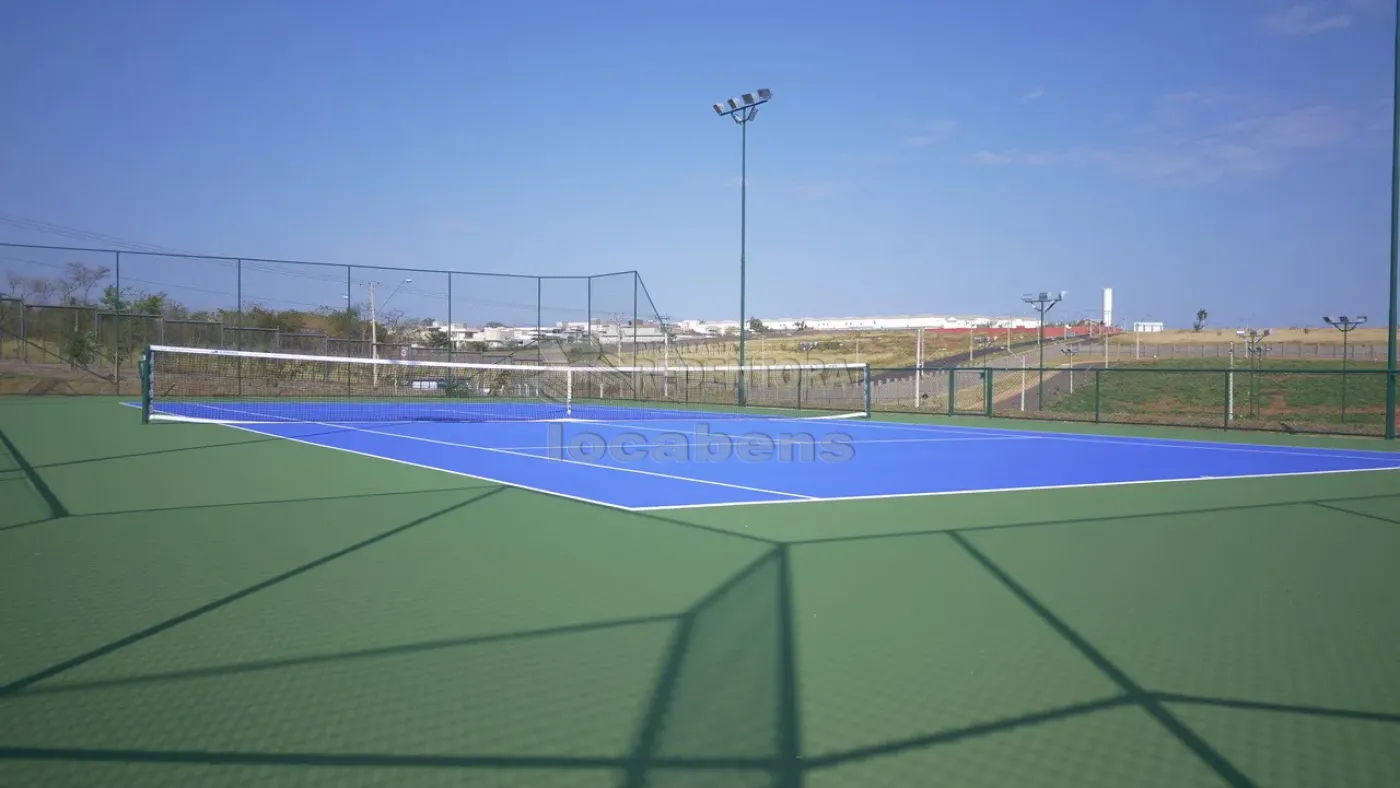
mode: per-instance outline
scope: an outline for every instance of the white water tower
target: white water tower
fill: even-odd
[[[1113,293],[1112,288],[1105,288],[1103,292],[1103,326],[1108,327],[1113,325],[1113,316],[1112,312],[1113,308],[1112,299]]]

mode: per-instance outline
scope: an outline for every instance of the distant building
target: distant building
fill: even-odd
[[[995,318],[980,316],[924,316],[911,316],[812,318],[758,318],[765,328],[772,331],[792,331],[804,329],[814,331],[866,331],[932,329],[1019,328],[1033,328],[1038,324],[1034,318]],[[738,320],[721,321],[683,320],[674,324],[681,332],[692,334],[717,336],[738,331]]]

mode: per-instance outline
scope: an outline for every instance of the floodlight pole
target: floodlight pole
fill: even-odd
[[[740,240],[740,311],[737,390],[737,404],[741,406],[746,403],[745,378],[747,324],[746,307],[746,198],[747,124],[755,118],[759,107],[773,98],[769,89],[761,89],[756,92],[712,105],[720,117],[729,116],[741,129],[741,217]]]
[[[1389,317],[1388,328],[1387,357],[1386,411],[1385,439],[1396,439],[1397,376],[1397,324],[1400,320],[1400,311],[1397,307],[1397,295],[1400,291],[1400,227],[1397,223],[1397,214],[1400,210],[1400,2],[1397,2],[1395,45],[1393,52],[1393,67],[1394,71],[1392,105],[1392,153],[1390,239]]]
[[[1257,418],[1258,414],[1257,404],[1258,394],[1257,374],[1263,354],[1267,352],[1267,347],[1262,344],[1263,340],[1272,334],[1270,329],[1259,330],[1254,329],[1236,331],[1238,337],[1243,338],[1246,344],[1246,351],[1250,360],[1249,403],[1249,418]]]
[[[1400,373],[1396,367],[1396,323],[1400,321],[1400,308],[1397,308],[1396,298],[1400,291],[1400,225],[1395,214],[1400,213],[1400,3],[1396,3],[1396,44],[1392,53],[1394,76],[1390,98],[1390,202],[1390,323],[1386,343],[1386,439],[1392,442],[1396,435],[1396,378]]]
[[[1069,359],[1069,393],[1073,395],[1074,389],[1074,360],[1079,351],[1079,347],[1072,345],[1061,348],[1061,350]]]
[[[1039,312],[1037,342],[1039,359],[1037,405],[1037,410],[1043,410],[1044,336],[1045,313],[1063,299],[1064,292],[1055,293],[1041,292],[1037,294],[1023,296],[1022,301],[1031,305]]]
[[[1324,316],[1324,322],[1338,329],[1342,335],[1343,344],[1341,400],[1341,422],[1345,424],[1346,418],[1347,392],[1347,373],[1349,352],[1348,345],[1348,335],[1353,330],[1366,322],[1366,315],[1353,319],[1343,315],[1336,319]]]

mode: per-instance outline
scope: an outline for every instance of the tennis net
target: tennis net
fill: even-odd
[[[743,405],[739,404],[740,367],[641,368],[456,363],[355,358],[164,346],[148,347],[141,365],[143,420],[232,423],[334,422],[345,423],[532,421],[571,420],[588,421],[707,418],[846,418],[870,415],[869,367],[861,363],[745,367]]]

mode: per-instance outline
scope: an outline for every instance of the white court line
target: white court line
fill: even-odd
[[[772,495],[786,496],[799,500],[821,500],[811,496],[710,480],[694,478],[637,469],[604,465],[582,461],[523,453],[515,450],[481,446],[361,428],[351,427],[343,427],[347,430],[417,441],[426,443],[498,453],[526,458],[642,475],[646,476],[714,486]],[[303,422],[335,427],[333,423]]]
[[[810,496],[709,480],[686,477],[638,469],[618,467],[561,458],[546,457],[505,449],[481,446],[361,428],[330,422],[300,420],[287,423],[310,424],[343,430],[379,435],[459,448],[471,449],[520,457],[642,475],[646,476],[728,488],[771,495],[786,496],[796,499],[814,499]],[[235,413],[251,413],[240,409],[221,407],[222,410]],[[368,453],[347,450],[367,456],[380,456]],[[513,485],[542,492],[546,491],[519,485]],[[298,441],[312,445],[325,445],[306,441]],[[619,507],[627,509],[632,507]]]
[[[1190,477],[1166,479],[1156,479],[1000,488],[840,496],[802,500],[774,500],[747,502],[729,502],[702,504],[684,504],[632,507],[631,511],[652,511],[788,504],[814,503],[963,495],[978,495],[990,493],[1007,493],[1155,484],[1271,478],[1356,473],[1373,473],[1379,471],[1400,471],[1400,467],[1389,467],[1254,474],[1231,476]]]
[[[896,422],[881,422],[859,421],[852,425],[873,429],[887,429],[971,435],[994,435],[999,433],[1064,441],[1178,449],[1194,449],[1248,453],[1279,454],[1288,456],[1338,458],[1366,460],[1400,460],[1400,452],[1394,452],[1306,447],[1270,446],[1266,444],[1230,443],[1180,438],[1144,438],[1132,436],[1087,436],[1074,433],[990,428],[975,428],[917,424],[906,425]]]
[[[441,467],[422,464],[406,460],[345,448],[327,445],[308,440],[275,434],[232,423],[224,423],[216,425],[248,432],[252,434],[276,438],[319,448],[345,452],[351,454],[383,461],[387,461],[421,469],[436,471],[497,484],[560,497],[623,511],[634,511],[636,508],[608,502],[498,479],[478,474],[474,474]]]
[[[270,433],[232,422],[211,420],[191,422],[192,423],[226,427],[265,437],[270,437],[319,448],[345,452],[350,454],[427,470],[442,472],[463,477],[555,496],[623,511],[633,511],[633,507],[608,502],[498,479],[478,474],[474,474],[351,449],[333,446],[309,440]],[[254,422],[263,425],[298,423],[308,422],[284,421],[282,422]],[[141,407],[130,403],[120,403],[132,407]]]
[[[1036,440],[1034,436],[1023,436],[1021,437],[987,437],[922,438],[856,440],[844,442],[840,445],[849,446],[859,446],[873,444],[922,443],[933,444],[938,443],[1025,440]],[[559,446],[547,445],[545,446],[512,446],[499,448],[519,451],[536,451],[562,448]],[[657,448],[673,448],[668,444],[652,443],[628,444],[638,449]],[[776,446],[798,445],[799,441],[795,439],[784,440],[779,438],[771,441]],[[736,442],[744,436],[733,436],[722,433],[712,433],[713,437],[727,437]],[[655,430],[659,432],[679,432],[675,430]],[[752,437],[751,441],[758,442],[761,437]],[[807,445],[806,441],[801,441],[802,445]],[[817,444],[811,444],[815,448]]]

